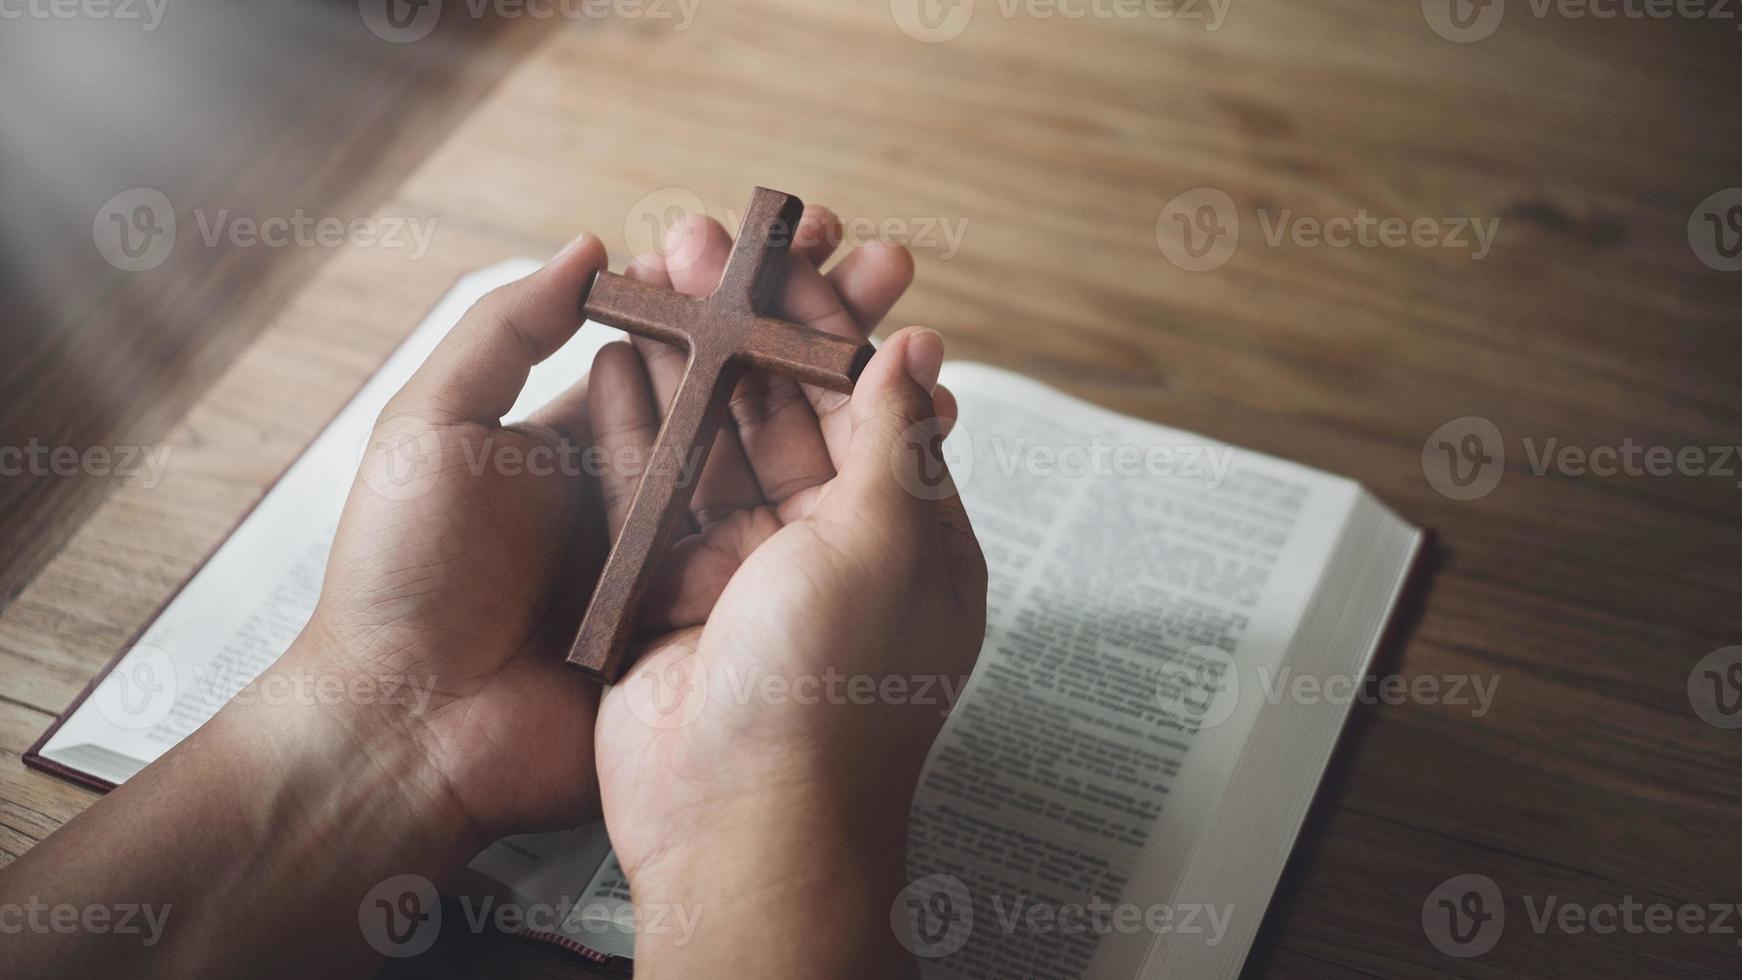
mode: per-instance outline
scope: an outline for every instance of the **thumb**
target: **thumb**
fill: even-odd
[[[948,425],[935,411],[933,397],[944,354],[943,340],[934,330],[910,327],[897,333],[879,349],[859,378],[847,407],[851,433],[845,460],[837,478],[841,492],[829,496],[843,498],[862,515],[868,511],[890,521],[912,521],[931,513],[933,501],[955,498],[955,489],[942,457],[942,441]]]

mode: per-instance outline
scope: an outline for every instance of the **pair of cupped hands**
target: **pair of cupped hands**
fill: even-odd
[[[493,291],[471,309],[385,409],[344,511],[317,610],[303,638],[276,668],[406,678],[433,691],[426,705],[375,705],[347,719],[364,748],[386,739],[421,761],[413,794],[459,808],[481,841],[511,833],[575,826],[602,814],[638,898],[644,890],[692,891],[697,861],[754,866],[764,878],[778,854],[898,862],[915,778],[945,713],[937,701],[827,696],[829,690],[874,691],[886,677],[959,679],[969,673],[985,627],[985,564],[958,497],[907,492],[900,468],[917,466],[911,433],[955,416],[955,398],[936,382],[944,352],[937,333],[909,327],[884,341],[850,397],[753,372],[743,380],[692,498],[691,527],[667,556],[648,599],[636,664],[616,686],[605,688],[563,663],[579,619],[642,473],[622,460],[646,459],[687,354],[639,337],[605,346],[587,376],[519,424],[503,425],[534,364],[558,350],[580,325],[579,302],[608,257],[599,239],[582,235],[531,276]],[[823,274],[841,227],[827,209],[809,208],[799,224],[777,315],[856,340],[874,330],[913,278],[906,249],[878,242],[857,247]],[[718,222],[692,217],[675,226],[663,254],[636,259],[628,276],[700,296],[716,285],[733,242]],[[415,495],[377,492],[399,436],[414,430],[442,463]],[[602,473],[466,466],[486,444],[530,456],[595,446]]]

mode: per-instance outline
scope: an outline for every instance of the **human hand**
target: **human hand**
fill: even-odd
[[[416,882],[442,882],[489,841],[508,832],[573,826],[598,813],[592,741],[599,687],[562,662],[603,553],[603,526],[594,483],[567,462],[567,449],[591,446],[584,381],[553,400],[524,425],[502,426],[534,363],[559,348],[580,324],[580,300],[607,256],[597,240],[583,236],[534,275],[490,293],[465,315],[380,415],[333,544],[317,608],[298,640],[260,680],[256,692],[313,692],[317,698],[238,697],[187,738],[6,869],[0,901],[45,895],[88,909],[147,898],[175,917],[144,946],[116,933],[71,932],[0,950],[0,974],[13,975],[363,976],[389,947],[400,949],[398,900],[386,921],[368,918],[383,900],[380,890],[412,879],[410,890],[392,893],[420,903]]]
[[[594,483],[571,466],[496,466],[498,460],[565,460],[591,444],[584,379],[520,424],[502,426],[534,363],[557,351],[582,322],[578,307],[594,274],[608,261],[600,240],[582,235],[537,273],[491,292],[468,312],[381,413],[342,517],[316,611],[301,640],[273,669],[346,677],[401,679],[430,689],[427,703],[371,704],[345,715],[363,745],[408,742],[421,771],[387,775],[430,782],[463,811],[483,842],[509,832],[574,826],[598,813],[592,734],[600,689],[563,662],[602,558],[604,541]]]
[[[954,398],[935,384],[944,351],[937,334],[909,329],[892,337],[865,370],[851,398],[761,374],[746,378],[731,403],[734,425],[721,432],[690,505],[695,532],[676,543],[645,605],[654,621],[638,660],[601,705],[597,742],[604,815],[638,902],[705,902],[715,930],[736,934],[730,953],[769,947],[743,941],[744,930],[772,913],[746,895],[812,906],[843,888],[885,906],[901,886],[907,812],[920,766],[948,707],[935,692],[959,690],[981,643],[985,621],[985,564],[958,497],[909,494],[897,472],[919,466],[909,444],[915,426],[954,415]],[[855,339],[870,331],[904,290],[912,274],[906,251],[877,244],[858,249],[827,277],[817,271],[838,233],[832,214],[812,208],[800,223],[782,301],[784,316]],[[603,349],[593,368],[589,400],[601,449],[610,457],[651,447],[663,405],[682,374],[683,352],[640,339]],[[703,295],[716,284],[732,241],[718,223],[694,218],[677,229],[666,256],[637,259],[629,276]],[[812,971],[894,941],[886,920],[849,913],[833,934],[842,957],[819,954],[804,965]],[[678,954],[721,971],[720,949],[704,941],[679,952],[654,935],[638,938],[638,967],[684,973]],[[609,527],[621,527],[636,475],[614,474],[601,481]]]

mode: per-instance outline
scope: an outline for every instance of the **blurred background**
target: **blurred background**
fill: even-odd
[[[515,61],[540,25],[521,19],[518,37],[499,17],[450,17],[419,44],[389,44],[368,30],[354,2],[260,3],[189,0],[58,5],[19,0],[0,10],[0,229],[0,445],[77,448],[151,443],[166,429],[266,323],[274,304],[299,287],[334,249],[235,247],[226,235],[208,248],[191,213],[196,200],[214,224],[219,212],[260,219],[301,213],[349,220],[369,214],[397,181]],[[102,477],[23,472],[0,477],[0,600],[9,600],[94,504]],[[112,197],[140,187],[185,205],[180,236],[203,247],[181,247],[148,270],[119,269],[96,248],[96,228]]]
[[[1623,947],[1524,934],[1476,964],[1438,955],[1412,918],[1435,881],[1473,869],[1538,889],[1709,900],[1734,891],[1737,858],[1734,733],[1687,727],[1687,667],[1714,647],[1740,641],[1738,477],[1681,471],[1667,478],[1534,470],[1526,445],[1698,447],[1709,464],[1742,439],[1742,10],[1717,0],[618,0],[0,0],[0,447],[73,452],[159,444],[251,348],[264,332],[372,338],[326,375],[281,371],[269,405],[310,384],[306,417],[242,420],[275,449],[242,473],[214,469],[240,509],[280,467],[462,272],[511,255],[546,256],[580,229],[604,236],[619,267],[679,213],[701,210],[732,224],[757,183],[833,206],[848,222],[848,242],[889,236],[915,249],[918,281],[889,321],[940,327],[954,356],[994,362],[1117,409],[1351,476],[1440,539],[1431,589],[1410,608],[1403,672],[1506,672],[1506,707],[1480,723],[1419,708],[1362,712],[1248,969],[1264,975],[1531,975],[1540,952],[1587,972],[1717,976],[1734,967],[1734,945],[1708,935]],[[0,474],[0,604],[12,601],[113,489],[98,467],[41,464]],[[1508,453],[1500,486],[1471,500],[1424,459],[1424,445],[1472,418],[1491,423]],[[200,523],[208,547],[236,514],[160,500],[119,524]],[[146,533],[128,546],[164,552],[135,575],[167,590],[183,574],[183,553]],[[352,231],[386,213],[429,238],[390,246]],[[46,719],[95,666],[79,662],[63,685],[20,698]],[[38,631],[72,633],[54,593],[29,610]],[[193,468],[207,431],[194,425],[176,437]]]

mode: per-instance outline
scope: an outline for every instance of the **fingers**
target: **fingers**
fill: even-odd
[[[841,298],[848,312],[861,330],[868,335],[875,330],[912,282],[914,275],[914,261],[910,251],[903,246],[884,242],[869,242],[853,250],[825,277]]]
[[[859,379],[845,412],[851,427],[849,448],[839,460],[838,490],[833,488],[824,506],[832,508],[843,497],[847,506],[869,510],[868,517],[897,524],[910,524],[930,518],[930,501],[938,496],[924,491],[928,486],[940,484],[936,475],[943,461],[919,458],[932,448],[922,434],[935,419],[932,396],[943,359],[943,341],[934,331],[908,327],[891,338],[874,356]],[[924,483],[910,483],[902,478],[917,464],[934,466]]]
[[[582,321],[579,309],[595,274],[606,266],[606,250],[597,238],[582,234],[535,274],[491,291],[473,307],[446,336],[383,412],[383,419],[410,414],[434,423],[471,422],[494,426],[512,407],[533,367],[568,341]]]
[[[801,217],[792,247],[792,254],[801,256],[819,269],[827,262],[841,242],[843,227],[839,218],[828,208],[817,205],[807,205]]]
[[[717,285],[732,241],[719,224],[700,218],[687,218],[672,229],[667,242],[671,261],[657,255],[638,258],[627,271],[629,277],[692,295],[705,295]],[[764,501],[735,432],[723,426],[711,449],[690,504],[690,511],[699,526],[705,526],[738,510],[760,505]],[[632,337],[633,345],[645,360],[655,402],[663,417],[664,407],[671,404],[686,369],[688,352],[647,338]]]
[[[528,416],[526,423],[533,427],[543,427],[555,433],[567,446],[563,452],[585,453],[594,443],[588,408],[589,376],[584,376]],[[573,498],[578,501],[587,501],[591,494],[591,481],[584,479],[564,480]],[[581,475],[570,468],[558,467],[566,475]],[[585,581],[591,582],[591,576],[586,576]]]
[[[588,406],[588,375],[581,378],[531,413],[526,420],[531,424],[546,426],[568,441],[579,447],[586,447],[593,444]]]
[[[605,345],[595,357],[586,392],[596,446],[603,463],[598,481],[605,512],[606,530],[613,541],[619,534],[657,436],[659,420],[643,361],[628,343],[616,342]]]
[[[732,416],[747,458],[766,499],[776,506],[827,481],[835,474],[830,454],[830,434],[818,421],[847,400],[845,395],[768,374],[752,374],[741,383],[731,403]],[[900,246],[869,244],[853,251],[828,278],[818,271],[820,249],[793,252],[780,302],[780,315],[814,329],[855,340],[863,339],[911,283],[912,257]],[[839,220],[825,208],[807,209],[798,237],[800,244],[824,238],[839,240]],[[846,427],[837,425],[844,446]]]
[[[913,281],[914,269],[911,253],[904,246],[874,242],[857,248],[837,265],[826,278],[825,285],[836,295],[861,336],[870,336]],[[813,387],[807,391],[825,441],[833,455],[843,450],[852,428],[845,419],[837,416],[838,410],[847,403],[848,395]]]
[[[986,576],[984,559],[941,453],[943,426],[935,403],[947,400],[950,420],[954,418],[954,396],[937,385],[944,352],[941,337],[929,329],[907,328],[890,339],[868,365],[843,413],[851,424],[850,447],[840,463],[840,473],[814,511],[818,521],[856,534],[861,527],[879,528],[902,555],[941,555],[946,573],[959,601],[983,602]]]
[[[939,420],[942,433],[947,436],[953,429],[959,413],[958,402],[952,391],[946,385],[940,384],[934,389],[933,396],[934,410]]]

